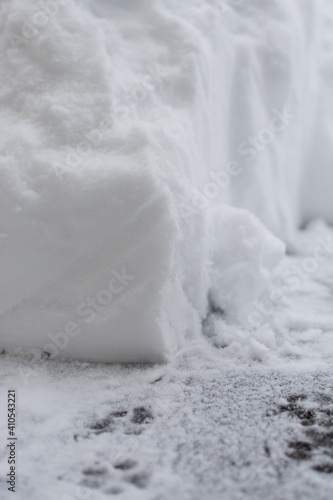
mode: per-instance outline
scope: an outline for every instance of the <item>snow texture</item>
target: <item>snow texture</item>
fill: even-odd
[[[332,0],[0,0],[1,107],[0,184],[0,436],[7,436],[6,390],[17,390],[17,500],[171,500],[330,500],[333,496],[333,394],[332,390],[333,336],[333,232],[332,105]],[[6,490],[7,450],[0,446],[0,499],[14,496]]]
[[[189,0],[181,1],[77,1],[29,2],[4,0],[1,4],[1,56],[3,63],[1,98],[3,110],[0,126],[4,139],[1,152],[1,277],[0,304],[1,347],[16,353],[23,349],[38,349],[41,354],[95,361],[159,361],[188,343],[201,341],[201,323],[209,311],[210,301],[241,325],[283,254],[283,246],[270,232],[292,245],[295,227],[316,215],[332,220],[332,150],[331,106],[323,109],[332,70],[326,39],[331,28],[329,6],[320,1],[259,0],[229,2]]]

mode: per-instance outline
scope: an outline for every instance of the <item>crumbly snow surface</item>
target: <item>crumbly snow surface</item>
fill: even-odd
[[[16,498],[20,500],[148,499],[277,500],[328,500],[332,498],[333,447],[332,443],[333,279],[332,116],[332,8],[330,0],[234,0],[1,0],[0,5],[1,102],[0,191],[0,318],[1,436],[6,436],[6,389],[17,388],[18,477]],[[11,498],[6,486],[7,450],[0,446],[0,496]]]

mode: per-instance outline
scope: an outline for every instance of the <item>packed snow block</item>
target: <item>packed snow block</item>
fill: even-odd
[[[121,16],[123,6],[112,5],[117,15],[116,26],[106,26],[106,32],[119,39],[117,53],[111,52],[98,17],[79,2],[59,2],[57,15],[48,15],[45,26],[33,25],[44,16],[35,13],[42,9],[37,1],[28,3],[16,0],[2,4],[0,51],[5,64],[3,74],[5,92],[1,95],[4,112],[0,125],[5,140],[0,157],[0,230],[1,234],[0,287],[0,348],[15,353],[30,352],[34,355],[111,362],[127,362],[160,361],[192,339],[199,338],[201,319],[205,312],[208,282],[206,267],[204,214],[187,210],[183,204],[190,195],[189,180],[200,167],[194,163],[197,151],[188,156],[186,141],[193,140],[190,126],[191,114],[181,111],[177,121],[162,104],[164,98],[160,72],[151,73],[150,62],[133,62],[128,53],[145,54],[132,39],[126,42],[132,15]],[[138,28],[145,32],[145,21],[135,16],[152,15],[143,4],[133,15]],[[145,86],[140,87],[146,94],[145,103],[138,97],[137,80],[143,71]],[[174,85],[179,87],[179,75],[175,74]],[[121,53],[119,47],[128,47],[129,52]],[[125,90],[128,101],[121,101]],[[179,148],[175,135],[184,145]]]
[[[41,182],[40,199],[15,198],[8,184],[2,184],[3,197],[1,203],[8,233],[8,245],[2,247],[1,272],[1,347],[16,352],[30,348],[37,348],[46,355],[103,361],[158,361],[178,347],[177,336],[170,325],[162,323],[167,301],[179,308],[179,296],[176,285],[172,286],[177,232],[168,193],[149,171],[112,168],[112,173],[97,186],[84,187],[84,178],[68,178],[62,181],[50,177]],[[22,209],[18,212],[14,210],[18,203]]]

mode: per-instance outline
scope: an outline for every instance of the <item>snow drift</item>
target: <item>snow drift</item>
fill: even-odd
[[[235,323],[245,317],[284,253],[284,245],[278,238],[291,243],[296,227],[316,214],[332,220],[332,167],[327,163],[332,151],[332,125],[328,109],[323,108],[332,70],[327,61],[329,49],[326,42],[332,21],[325,1],[254,0],[206,1],[59,0],[37,1],[10,0],[1,2],[2,118],[0,229],[1,234],[0,347],[16,353],[26,349],[53,357],[57,356],[99,361],[158,361],[188,343],[202,341],[201,324],[210,306],[222,309]]]

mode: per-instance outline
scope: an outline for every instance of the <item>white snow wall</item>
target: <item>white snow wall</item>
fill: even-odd
[[[22,348],[51,355],[98,361],[157,361],[190,342],[200,342],[201,321],[205,317],[210,289],[221,308],[230,307],[239,312],[243,298],[238,295],[237,268],[255,267],[248,281],[249,293],[258,294],[283,251],[283,245],[266,230],[289,242],[296,227],[309,218],[320,215],[332,220],[332,114],[327,99],[332,71],[329,2],[309,0],[233,0],[227,1],[181,0],[52,0],[46,1],[2,0],[0,5],[2,80],[0,95],[3,112],[0,121],[2,137],[0,164],[1,207],[0,222],[1,244],[0,347],[17,353]],[[230,270],[233,289],[232,300],[222,286]],[[222,209],[226,205],[244,208],[253,214]],[[233,239],[233,223],[240,226],[239,239]],[[233,249],[232,259],[222,246],[225,240]],[[254,220],[257,215],[267,229]],[[251,248],[257,252],[254,263]]]

